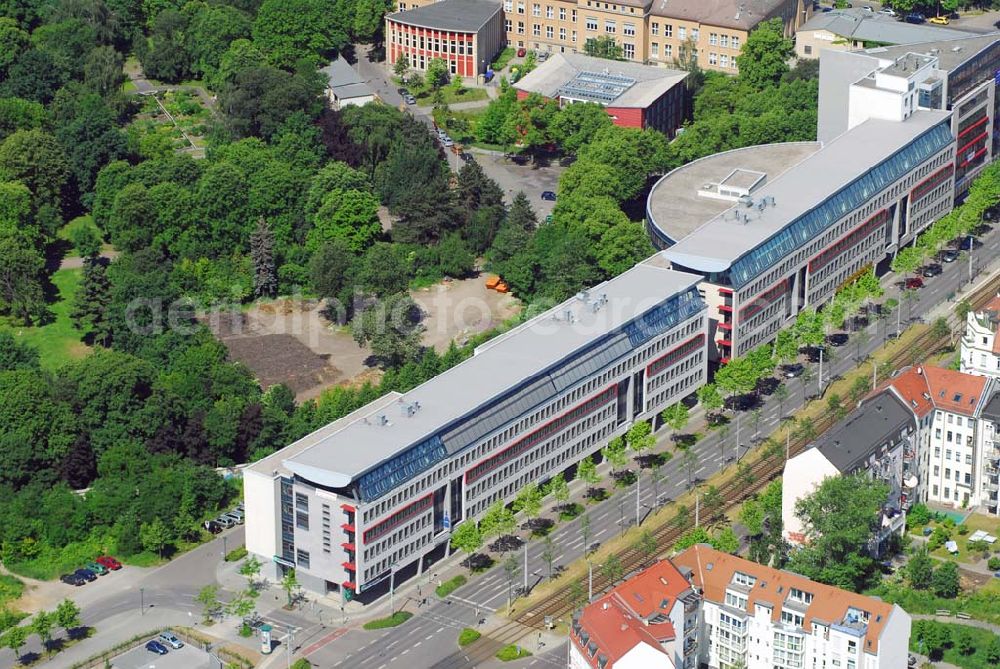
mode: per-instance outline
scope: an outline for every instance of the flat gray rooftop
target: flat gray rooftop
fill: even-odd
[[[883,445],[895,437],[909,425],[914,423],[914,415],[892,392],[884,391],[866,401],[831,429],[818,438],[814,445],[842,473],[854,470]]]
[[[738,221],[715,208],[716,215],[664,252],[666,257],[684,267],[703,272],[722,272],[729,268],[733,262],[783,229],[798,218],[821,204],[832,195],[950,116],[950,112],[920,110],[902,122],[871,119],[842,134],[800,161],[777,178],[771,179],[754,191],[754,200],[769,196],[774,199],[774,205],[753,213],[749,222]],[[673,208],[670,201],[654,189],[650,197],[656,199],[659,211],[667,221]],[[734,207],[727,202],[723,202],[727,211]]]
[[[738,149],[701,158],[669,172],[655,184],[648,197],[647,204],[650,223],[675,242],[685,237],[714,217],[734,206],[730,201],[699,196],[697,191],[710,182],[719,183],[735,170],[749,170],[766,174],[768,182],[822,148],[819,142],[794,142],[762,145]]]
[[[843,37],[861,41],[878,42],[897,45],[975,36],[973,33],[938,26],[931,24],[912,24],[889,17],[858,10],[836,10],[816,14],[798,30],[801,31],[824,30]]]
[[[939,60],[939,68],[946,71],[951,71],[984,49],[1000,40],[1000,32],[994,32],[985,35],[951,39],[941,39],[888,47],[878,47],[867,50],[863,52],[879,58],[895,59],[907,53],[930,54],[936,56]]]
[[[391,20],[408,25],[448,31],[476,32],[501,10],[500,1],[482,0],[441,0],[428,5],[387,15]]]
[[[514,85],[517,89],[536,93],[548,98],[565,97],[595,102],[616,107],[643,108],[651,104],[666,92],[683,81],[688,74],[683,71],[623,61],[615,61],[573,53],[555,53]]]
[[[642,263],[615,278],[588,290],[589,297],[607,296],[604,305],[595,310],[591,300],[573,298],[481,346],[476,355],[402,395],[380,399],[333,424],[316,431],[269,457],[280,460],[285,468],[317,484],[338,488],[346,487],[352,480],[414,445],[419,444],[466,415],[489,404],[603,336],[613,332],[673,296],[695,285],[701,277]],[[566,319],[567,311],[572,314],[572,321]]]

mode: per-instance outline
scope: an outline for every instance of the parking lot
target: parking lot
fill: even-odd
[[[179,649],[170,649],[166,655],[158,655],[146,649],[144,641],[135,648],[115,658],[111,662],[112,669],[188,669],[215,668],[220,664],[204,651],[189,645]]]

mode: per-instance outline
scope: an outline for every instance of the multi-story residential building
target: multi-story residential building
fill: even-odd
[[[676,270],[701,274],[703,279],[700,289],[709,305],[713,328],[710,356],[723,360],[740,355],[767,341],[805,307],[824,305],[844,283],[870,268],[882,269],[900,247],[953,207],[952,169],[955,159],[950,112],[921,110],[897,121],[870,119],[828,142],[768,145],[715,154],[671,171],[654,186],[647,200],[647,225],[653,242]]]
[[[906,666],[911,617],[899,606],[816,582],[794,573],[769,567],[718,551],[705,544],[698,544],[673,557],[673,563],[689,580],[701,600],[697,648],[699,665],[717,669],[805,669],[838,667],[842,669],[900,669]]]
[[[989,506],[991,493],[995,500],[995,487],[991,489],[988,471],[993,434],[980,428],[980,415],[994,393],[994,384],[989,378],[931,366],[909,368],[888,381],[885,387],[897,395],[914,414],[918,426],[917,441],[919,501],[958,507]]]
[[[893,534],[902,534],[905,528],[905,511],[916,491],[919,479],[916,453],[917,427],[916,418],[908,406],[892,392],[885,390],[868,397],[858,407],[821,436],[805,450],[786,462],[783,474],[782,501],[783,536],[791,545],[799,545],[806,541],[802,523],[795,513],[796,503],[814,491],[826,478],[863,472],[889,485],[889,494],[882,508],[877,531],[871,540],[870,549],[875,556],[881,555]]]
[[[907,117],[917,109],[952,110],[951,131],[956,140],[956,157],[952,170],[956,197],[962,196],[974,178],[995,156],[1000,145],[997,125],[1000,120],[1000,98],[996,90],[1000,80],[996,75],[1000,68],[1000,32],[986,35],[878,48],[849,53],[827,50],[821,51],[818,134],[819,141],[827,141],[871,118],[896,120]]]
[[[972,33],[936,26],[898,21],[858,9],[848,9],[816,13],[811,19],[800,26],[795,35],[795,53],[800,58],[819,58],[820,50],[854,51],[867,48],[872,45],[901,45],[976,36]]]
[[[701,68],[736,74],[736,59],[750,32],[762,22],[774,18],[781,18],[788,37],[811,16],[813,3],[797,0],[619,0],[609,2],[591,0],[502,0],[503,21],[507,44],[513,47],[555,53],[583,52],[586,40],[609,36],[620,46],[625,60],[672,67],[677,60],[696,60]],[[407,0],[397,3],[400,11],[429,5],[435,0]],[[395,62],[391,49],[388,62]]]
[[[442,0],[421,7],[412,5],[408,12],[404,3],[400,3],[398,11],[385,16],[385,40],[388,65],[393,65],[400,56],[406,55],[411,67],[417,70],[425,70],[432,59],[441,58],[448,63],[451,74],[463,77],[474,77],[485,73],[492,60],[504,45],[503,21],[499,3],[488,0]]]
[[[961,340],[960,369],[963,373],[1000,378],[1000,338],[996,337],[1000,321],[1000,296],[993,298],[981,311],[970,311],[967,315],[966,331]]]
[[[1000,490],[1000,392],[995,388],[993,394],[985,405],[980,415],[980,423],[982,427],[979,431],[979,440],[982,466],[981,485],[982,491],[980,501],[982,509],[988,513],[995,515],[1000,515],[1000,503],[998,503],[998,490]]]
[[[569,669],[693,669],[697,668],[700,599],[686,577],[668,560],[662,560],[625,581],[583,609],[573,622],[570,635]]]
[[[590,455],[638,420],[650,420],[666,407],[693,393],[705,380],[706,308],[697,291],[698,277],[668,270],[656,256],[615,278],[580,294],[477,348],[474,356],[406,393],[389,394],[252,465],[244,472],[247,550],[265,560],[270,577],[294,566],[301,586],[316,593],[339,592],[366,601],[400,578],[422,572],[425,562],[445,555],[451,531],[462,520],[474,519],[495,501],[509,502],[526,483],[546,481]]]
[[[616,126],[638,128],[653,128],[671,137],[683,123],[686,105],[685,72],[635,63],[619,62],[577,54],[554,54],[514,85],[520,100],[532,93],[557,101],[562,106],[579,102],[591,102],[603,105]]]

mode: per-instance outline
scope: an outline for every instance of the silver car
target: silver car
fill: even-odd
[[[222,517],[227,518],[234,522],[236,524],[243,524],[244,520],[244,516],[243,512],[234,510],[221,515]]]
[[[215,519],[215,522],[224,528],[227,529],[234,527],[237,523],[235,520],[226,515],[221,515]]]
[[[158,638],[160,642],[168,645],[174,649],[182,648],[184,644],[178,637],[168,630],[160,634]]]

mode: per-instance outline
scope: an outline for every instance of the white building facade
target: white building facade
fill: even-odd
[[[701,596],[701,623],[699,635],[700,662],[712,669],[801,669],[838,667],[842,669],[900,669],[906,666],[911,617],[898,606],[815,582],[793,573],[768,567],[717,551],[702,543],[675,557],[672,562],[687,574]]]
[[[982,311],[970,311],[967,315],[966,329],[961,341],[960,369],[962,373],[1000,378],[1000,341],[997,337],[997,327],[1000,322],[1000,297],[995,297]]]

